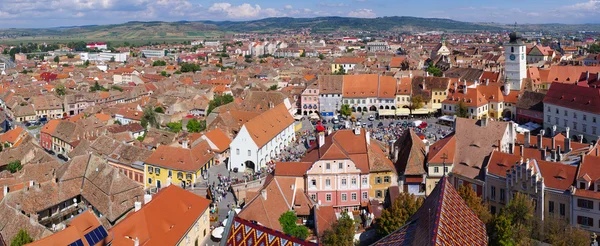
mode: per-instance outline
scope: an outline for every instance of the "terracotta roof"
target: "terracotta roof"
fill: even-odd
[[[486,226],[468,206],[444,176],[426,199],[423,204],[404,226],[378,241],[374,245],[487,245],[488,239],[486,232]]]
[[[399,57],[392,57],[390,62],[389,64],[390,68],[400,68],[402,63],[403,62],[407,59],[406,58],[405,56],[401,56]]]
[[[584,87],[559,83],[552,83],[543,101],[546,104],[550,104],[596,114],[600,114],[600,93],[600,88],[596,88]]]
[[[543,112],[543,100],[546,94],[537,92],[529,91],[524,91],[523,94],[519,99],[516,106],[517,108],[526,109],[534,111]]]
[[[451,166],[452,164],[452,160],[454,159],[454,155],[456,147],[456,139],[453,134],[451,135],[439,140],[433,144],[429,147],[429,151],[427,155],[427,162],[430,163],[440,164],[444,162],[442,158],[443,155],[446,154],[447,158],[445,161],[446,165]]]
[[[357,64],[361,63],[365,61],[365,59],[360,57],[340,57],[342,58],[337,58],[334,63],[339,64]]]
[[[253,118],[244,125],[255,143],[260,148],[266,144],[285,129],[294,123],[294,119],[289,112],[284,104],[282,103],[267,111]]]
[[[26,245],[31,246],[51,246],[70,245],[78,240],[81,240],[82,245],[86,246],[90,246],[90,245],[85,237],[85,235],[102,225],[95,216],[90,210],[87,210],[72,219],[69,224],[66,228],[52,235],[39,240],[34,241],[34,242]],[[96,245],[102,245],[99,241]]]
[[[332,226],[337,220],[334,208],[331,206],[315,206],[314,208],[314,212],[316,224],[316,229],[318,237],[322,236],[325,231],[330,229]]]
[[[43,133],[46,133],[52,135],[56,128],[60,122],[62,120],[56,119],[52,119],[54,120],[51,120],[43,126],[41,130],[39,130]]]
[[[322,94],[340,94],[342,93],[344,77],[343,75],[322,75],[318,77],[319,93]]]
[[[556,162],[540,161],[534,159],[533,161],[536,161],[541,173],[543,177],[543,181],[546,187],[548,187],[560,190],[567,191],[571,185],[573,185],[577,171],[577,167],[572,165],[568,165]]]
[[[216,149],[212,149],[215,151],[220,153],[224,151],[229,148],[229,144],[231,143],[231,139],[219,128],[215,128],[204,135],[208,140],[215,145]]]
[[[145,161],[147,164],[176,170],[189,171],[197,171],[203,167],[208,161],[214,157],[214,153],[211,152],[209,144],[205,141],[203,141],[189,149],[164,145],[160,145]]]
[[[14,144],[19,140],[21,139],[23,133],[25,133],[25,130],[22,128],[18,126],[6,132],[1,135],[0,136],[0,142],[4,143],[7,142]]]
[[[395,98],[396,89],[396,85],[397,83],[395,78],[390,76],[381,76],[379,79],[378,98],[386,98],[391,99]]]
[[[114,245],[134,245],[134,241],[128,238],[135,238],[139,239],[141,245],[151,246],[152,245],[176,245],[184,240],[184,237],[192,228],[209,207],[211,201],[183,189],[177,186],[171,185],[161,190],[153,196],[150,202],[143,205],[139,211],[131,213],[124,219],[110,230],[110,236],[105,241],[105,243],[111,242]]]
[[[343,85],[343,98],[358,98],[377,97],[378,93],[379,79],[379,75],[375,74],[362,74],[358,75],[345,75]]]
[[[309,162],[278,162],[275,169],[274,174],[276,176],[283,176],[302,177],[306,174],[307,170],[311,167],[313,163]]]
[[[426,173],[424,168],[425,162],[425,146],[424,142],[420,139],[412,129],[404,131],[402,135],[394,142],[394,148],[399,148],[397,159],[395,165],[398,175],[422,175]]]

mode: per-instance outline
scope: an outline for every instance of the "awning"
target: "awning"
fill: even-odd
[[[416,109],[412,111],[413,116],[414,115],[419,115],[428,114],[431,112],[427,109]]]
[[[410,110],[407,108],[399,108],[395,110],[395,114],[399,116],[408,116],[410,114]]]
[[[225,228],[221,226],[222,227],[218,227],[213,230],[212,233],[211,233],[214,238],[221,239],[223,235],[224,230]]]
[[[379,109],[378,112],[379,115],[382,116],[391,116],[395,115],[395,110],[391,109]]]
[[[312,113],[310,116],[311,119],[315,119],[316,120],[320,119],[319,115],[315,113]]]

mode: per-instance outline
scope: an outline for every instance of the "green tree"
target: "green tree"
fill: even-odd
[[[404,192],[399,194],[401,195],[393,201],[392,206],[382,211],[381,217],[377,219],[377,231],[379,235],[383,236],[387,236],[387,235],[403,226],[412,215],[416,212],[423,202],[423,198],[418,198],[414,195],[409,193]]]
[[[340,109],[340,112],[342,116],[348,117],[352,115],[352,110],[348,104],[343,104]]]
[[[55,61],[53,62],[59,63],[60,61],[60,60],[59,56],[55,56],[53,60]]]
[[[141,121],[141,125],[145,128],[148,126],[154,127],[158,126],[158,122],[157,121],[155,112],[151,106],[150,106],[143,108],[143,115]]]
[[[182,123],[180,122],[171,122],[166,124],[169,129],[169,131],[174,132],[176,133],[181,131],[182,129]]]
[[[22,165],[19,159],[15,161],[11,161],[13,162],[8,163],[7,168],[11,173],[14,173],[22,169],[23,166]]]
[[[600,45],[598,44],[593,44],[589,46],[588,51],[590,53],[595,54],[599,54],[600,52]]]
[[[163,113],[164,115],[164,109],[163,108],[159,106],[159,107],[154,108],[154,111],[157,113]]]
[[[165,77],[169,77],[171,75],[169,74],[165,71],[161,71],[160,74]]]
[[[115,120],[113,123],[115,124],[122,125],[122,124],[119,120]]]
[[[189,63],[185,63],[185,62],[180,64],[180,71],[183,73],[189,72],[193,72],[200,71],[200,66],[197,64]]]
[[[331,74],[334,75],[346,75],[346,74],[345,70],[341,67],[335,72]]]
[[[442,77],[443,74],[441,70],[433,65],[434,64],[430,64],[426,71],[431,75],[437,77]]]
[[[345,212],[343,212],[338,220],[332,225],[331,229],[324,231],[321,241],[323,245],[328,246],[354,246],[354,237],[355,233],[354,220]]]
[[[123,90],[121,87],[114,85],[110,87],[112,88],[110,89],[116,90],[122,92]]]
[[[66,89],[64,85],[62,84],[58,84],[55,88],[55,92],[60,96],[64,96],[66,93]]]
[[[458,192],[462,199],[464,200],[468,207],[472,209],[482,222],[486,224],[491,220],[491,215],[487,207],[487,203],[484,203],[481,198],[477,196],[476,192],[472,189],[470,185],[461,185],[458,190]]]
[[[166,66],[167,64],[165,61],[161,60],[156,60],[158,61],[154,61],[152,65],[153,66]]]
[[[115,62],[115,58],[113,55],[110,59],[110,62]]]
[[[186,126],[188,132],[193,132],[197,133],[205,130],[206,128],[206,121],[203,120],[199,121],[195,119],[190,119],[192,120],[189,120]]]
[[[226,94],[227,95],[220,96],[218,95],[213,98],[214,99],[209,102],[209,106],[208,110],[207,115],[211,113],[214,108],[216,108],[222,105],[224,105],[233,102],[233,98],[234,99],[232,95]]]
[[[420,109],[424,107],[425,101],[422,95],[420,94],[419,94],[411,97],[411,102],[409,106],[409,109],[411,110]]]
[[[298,219],[294,211],[290,211],[283,213],[279,218],[279,222],[283,229],[284,234],[285,233],[301,239],[305,239],[307,238],[309,233],[307,227],[303,225],[297,225],[296,222]]]
[[[275,83],[275,85],[270,86],[268,90],[274,91],[278,89],[278,87]]]
[[[306,52],[304,51],[302,51],[302,54],[301,52],[300,57],[306,57]]]
[[[10,245],[13,246],[22,246],[33,242],[33,240],[25,229],[20,229],[19,231],[12,240]]]
[[[488,228],[488,233],[490,240],[490,245],[495,246],[511,246],[515,245],[512,237],[513,237],[512,227],[510,219],[503,213],[493,217]]]
[[[100,84],[96,81],[92,87],[90,89],[91,92],[100,91],[107,91],[109,90],[103,87],[104,86],[98,85]]]
[[[318,57],[320,60],[326,59],[325,58],[324,54],[320,53]]]
[[[507,218],[510,219],[511,224],[512,238],[513,242],[518,245],[525,245],[530,243],[534,232],[533,230],[536,226],[536,222],[534,215],[534,207],[533,202],[528,196],[521,193],[517,192],[507,205],[502,211]]]
[[[84,66],[87,67],[88,67],[90,63],[89,60],[87,60],[84,62]]]
[[[463,101],[459,101],[459,102],[456,108],[456,113],[455,113],[457,117],[463,118],[467,118],[469,117],[468,108],[466,105]]]
[[[567,220],[563,218],[559,218],[555,216],[548,216],[544,218],[544,242],[548,243],[552,245],[565,246],[585,245],[589,243],[589,234],[585,231],[579,228],[573,226],[569,224]]]

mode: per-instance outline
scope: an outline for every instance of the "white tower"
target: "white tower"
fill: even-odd
[[[510,85],[510,90],[521,90],[522,81],[526,76],[526,47],[522,40],[521,35],[516,32],[512,32],[510,35],[510,42],[505,45],[505,77]]]

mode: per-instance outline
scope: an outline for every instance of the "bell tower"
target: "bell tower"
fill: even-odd
[[[510,41],[507,43],[505,43],[505,77],[507,81],[510,85],[510,90],[520,90],[522,85],[522,81],[526,76],[526,47],[524,43],[520,34],[515,31],[509,34]],[[515,26],[516,29],[516,23]]]

